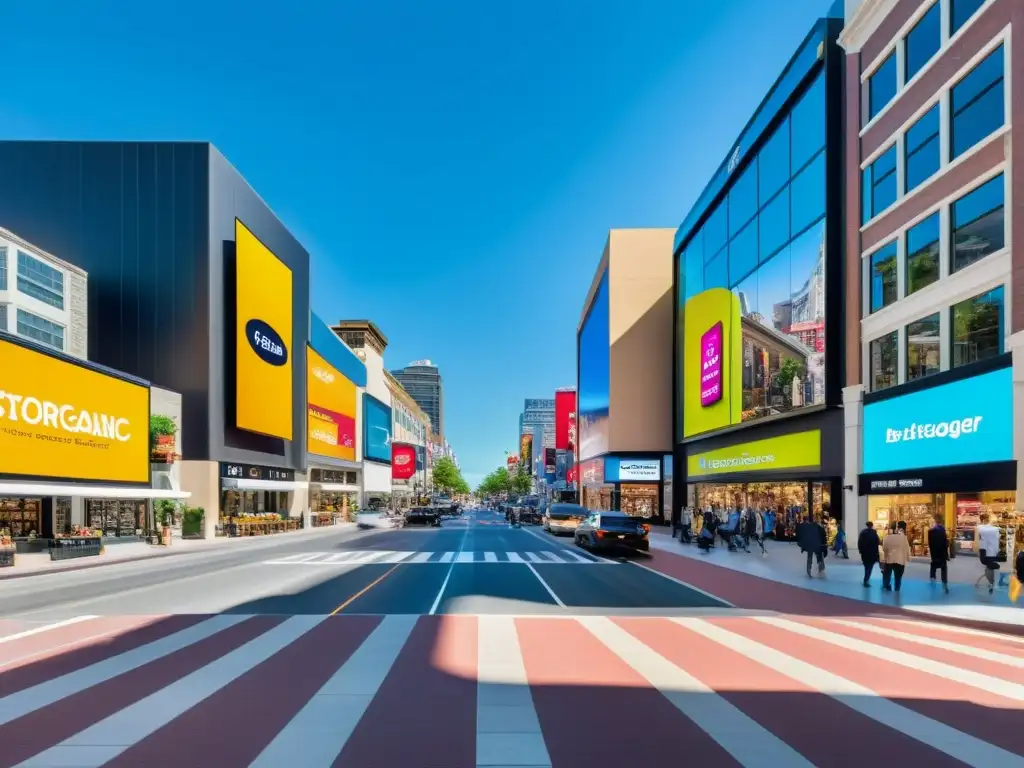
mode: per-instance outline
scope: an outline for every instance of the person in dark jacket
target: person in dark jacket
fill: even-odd
[[[824,557],[827,548],[827,537],[823,526],[817,521],[805,516],[803,522],[799,524],[796,532],[798,544],[801,550],[806,553],[806,570],[808,577],[812,575],[812,564],[816,556],[818,567],[818,573],[823,573],[825,568]]]
[[[941,577],[944,590],[948,594],[948,561],[950,553],[950,546],[948,536],[943,524],[943,515],[935,515],[935,525],[929,529],[927,538],[930,556],[930,580],[935,581],[937,571],[941,571]]]
[[[858,548],[864,568],[864,573],[863,586],[868,587],[870,577],[875,566],[879,561],[879,550],[881,543],[878,534],[874,529],[872,521],[867,521],[866,526],[860,533],[858,539]]]

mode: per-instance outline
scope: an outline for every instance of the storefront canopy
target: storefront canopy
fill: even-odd
[[[358,485],[333,483],[314,484],[319,490],[327,492],[359,492],[360,488]]]
[[[221,478],[222,485],[226,488],[233,488],[241,490],[293,491],[308,488],[308,483],[304,481],[282,481],[236,478]]]
[[[81,484],[70,484],[66,485],[42,483],[0,482],[0,497],[74,497],[132,499],[187,499],[191,497],[190,492],[142,487],[120,486],[97,486]]]

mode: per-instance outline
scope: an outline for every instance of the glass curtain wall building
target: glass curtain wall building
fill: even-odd
[[[841,520],[842,417],[838,409],[843,378],[842,277],[842,55],[835,42],[842,25],[840,18],[825,18],[816,24],[741,134],[676,235],[675,407],[677,431],[675,481],[688,492],[677,494],[675,516],[682,505],[724,513],[733,508],[757,507],[791,519],[807,512]]]

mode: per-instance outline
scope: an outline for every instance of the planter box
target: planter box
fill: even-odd
[[[82,537],[80,538],[64,538],[50,540],[49,552],[51,561],[56,561],[95,556],[102,554],[102,543],[100,539],[91,537]]]
[[[16,552],[13,547],[5,547],[0,550],[0,567],[13,567],[15,564]]]

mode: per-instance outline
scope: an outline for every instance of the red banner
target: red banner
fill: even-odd
[[[415,446],[401,443],[392,443],[392,479],[409,479],[415,474],[416,468],[416,455]]]
[[[576,402],[576,391],[557,391],[555,395],[555,450],[563,450],[574,451],[574,442]]]

